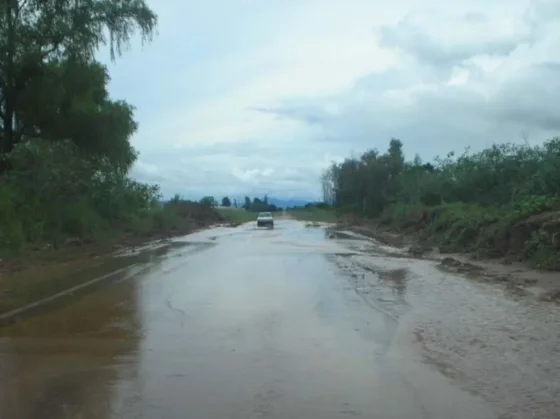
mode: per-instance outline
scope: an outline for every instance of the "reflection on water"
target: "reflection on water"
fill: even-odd
[[[107,260],[104,264],[78,273],[92,279],[110,272],[115,272],[97,285],[57,300],[34,311],[24,320],[12,325],[0,328],[0,419],[71,418],[86,418],[105,419],[114,417],[121,384],[125,378],[137,373],[144,326],[141,311],[149,305],[142,282],[150,273],[155,278],[165,273],[162,267],[164,262],[167,270],[178,269],[190,261],[182,256],[199,252],[216,244],[200,242],[175,241],[164,246],[154,247],[142,252],[132,252]],[[68,276],[69,283],[76,282],[76,277]]]
[[[0,419],[171,417],[247,418],[252,417],[337,418],[353,415],[405,418],[421,416],[432,419],[501,417],[485,413],[487,405],[509,418],[557,418],[558,406],[558,329],[560,314],[556,308],[506,299],[499,289],[441,273],[429,261],[396,258],[372,241],[359,242],[354,238],[325,238],[321,229],[286,223],[283,231],[252,231],[252,225],[214,241],[211,236],[152,254],[155,262],[122,271],[109,286],[10,327],[0,328]],[[472,398],[449,384],[450,380],[480,397]],[[197,253],[202,249],[221,241],[212,251]],[[120,280],[140,270],[133,280]],[[435,371],[440,370],[451,379],[442,379]],[[181,257],[193,251],[197,257]]]
[[[136,281],[122,281],[114,283],[101,292],[86,295],[76,304],[63,306],[49,313],[33,317],[9,327],[0,328],[0,418],[102,418],[110,417],[114,384],[126,366],[134,363],[141,334],[141,328],[137,304]]]

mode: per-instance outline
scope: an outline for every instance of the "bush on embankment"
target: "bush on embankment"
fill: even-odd
[[[406,163],[402,151],[402,142],[392,139],[388,152],[382,154],[373,149],[358,158],[351,158],[330,167],[323,176],[323,188],[327,202],[331,202],[338,211],[373,220],[380,225],[410,233],[418,233],[419,237],[446,252],[471,252],[480,257],[504,257],[510,261],[519,260],[527,261],[537,268],[556,270],[560,268],[560,139],[554,139],[538,146],[518,145],[512,144],[496,145],[477,153],[466,152],[457,158],[451,153],[444,159],[437,158],[431,163],[423,163],[418,156],[412,161]]]
[[[161,237],[189,232],[199,227],[219,221],[223,218],[210,207],[201,204],[178,201],[172,201],[160,206],[158,187],[137,182],[127,176],[127,170],[123,170],[102,160],[97,161],[84,159],[71,141],[45,142],[36,141],[18,144],[7,157],[11,169],[3,177],[0,184],[0,250],[5,254],[40,248],[58,248],[70,245],[117,240],[125,238],[142,238]]]

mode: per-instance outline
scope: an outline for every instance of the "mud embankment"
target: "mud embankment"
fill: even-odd
[[[476,257],[471,253],[446,252],[423,238],[417,234],[400,232],[372,223],[361,223],[353,221],[340,223],[335,227],[339,231],[349,231],[374,240],[384,245],[396,248],[405,252],[406,257],[435,260],[439,262],[438,267],[442,271],[461,274],[475,280],[499,283],[504,285],[513,292],[535,297],[540,300],[560,302],[560,273],[552,271],[542,271],[530,268],[527,264],[500,258],[486,258]]]

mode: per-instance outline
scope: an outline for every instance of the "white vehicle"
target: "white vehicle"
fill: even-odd
[[[257,221],[257,227],[260,227],[267,226],[270,228],[274,228],[274,220],[271,212],[262,212],[258,214]]]

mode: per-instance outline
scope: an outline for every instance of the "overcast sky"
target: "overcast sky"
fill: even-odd
[[[528,142],[535,144],[560,133],[560,1],[494,0],[391,0],[149,0],[159,17],[159,33],[152,43],[142,47],[136,44],[110,67],[112,96],[133,103],[140,126],[132,142],[141,154],[131,174],[140,180],[159,184],[167,198],[177,192],[192,199],[207,195],[262,195],[314,199],[320,196],[319,174],[331,162],[373,147],[385,150],[391,137],[400,138],[410,159],[418,152],[425,160],[470,146],[475,150],[497,142]]]

